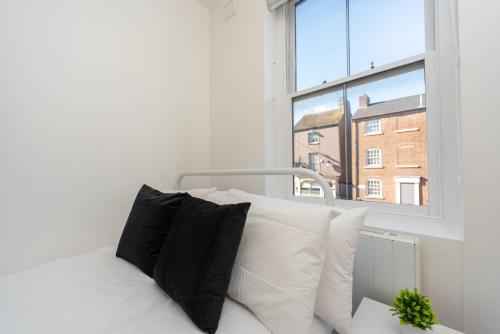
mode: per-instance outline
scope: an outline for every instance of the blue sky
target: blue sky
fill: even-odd
[[[349,0],[350,20],[350,60],[351,74],[369,70],[372,62],[378,66],[425,52],[424,0]],[[296,38],[297,58],[297,89],[301,90],[343,77],[347,75],[346,20],[346,0],[305,0],[297,6],[296,19],[297,34]],[[349,88],[347,94],[353,114],[357,109],[359,95],[368,94],[373,102],[377,102],[424,93],[425,89],[424,69]],[[335,108],[341,92],[331,92],[325,95],[294,103],[294,119],[296,123],[305,113],[318,112]]]

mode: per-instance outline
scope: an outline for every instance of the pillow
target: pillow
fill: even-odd
[[[135,265],[147,275],[152,277],[154,267],[165,237],[181,203],[191,195],[184,193],[165,194],[146,185],[143,185],[138,194],[135,200],[125,226],[117,249],[116,256],[124,259]]]
[[[247,306],[266,327],[274,334],[309,334],[313,319],[314,306],[322,268],[326,252],[330,221],[333,213],[332,209],[326,206],[306,204],[249,194],[236,190],[231,190],[226,194],[218,192],[210,195],[208,199],[222,204],[243,201],[252,202],[235,265],[228,293],[230,297]]]
[[[327,254],[321,277],[315,309],[315,314],[329,324],[334,327],[339,334],[347,334],[351,333],[352,307],[353,271],[354,261],[358,239],[368,210],[361,207],[361,209],[349,209],[331,221]]]
[[[218,325],[231,276],[232,270],[242,235],[250,203],[243,203],[231,205],[219,205],[196,198],[188,198],[182,204],[162,247],[153,275],[154,279],[161,288],[184,309],[186,313],[200,329],[209,333],[215,333]]]
[[[181,191],[182,190],[168,190],[164,192],[168,193],[185,192],[186,192],[192,196],[193,197],[204,199],[206,200],[209,195],[216,192],[217,188],[213,187],[215,188],[199,188]]]

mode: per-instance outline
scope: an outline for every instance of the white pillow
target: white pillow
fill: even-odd
[[[196,188],[198,189],[182,190],[168,190],[163,192],[168,193],[186,192],[192,196],[206,200],[209,195],[213,193],[217,192],[217,188]]]
[[[356,249],[360,233],[368,210],[364,208],[359,209],[350,209],[345,211],[339,216],[331,220],[327,254],[321,277],[315,309],[315,315],[334,327],[339,334],[350,334],[351,330],[352,310],[353,268]]]
[[[299,203],[250,194],[235,190],[231,190],[226,194],[218,192],[210,195],[208,200],[221,204],[244,202],[251,202],[242,239],[233,271],[228,296],[247,306],[266,327],[274,334],[305,334],[310,333],[319,281],[326,253],[330,219],[333,215],[333,210],[326,206]]]

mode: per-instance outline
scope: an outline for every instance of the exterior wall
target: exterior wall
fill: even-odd
[[[320,174],[329,179],[338,180],[342,173],[342,156],[340,130],[338,126],[335,126],[316,130],[310,130],[320,134],[320,142],[317,144],[308,144],[308,134],[311,132],[307,130],[294,133],[294,154],[296,166],[308,166],[309,157],[309,153],[319,153],[321,162],[322,159],[324,162],[320,164]]]
[[[346,134],[345,117],[340,120],[338,125],[314,129],[304,130],[294,132],[294,167],[302,167],[309,168],[309,153],[318,153],[320,162],[319,173],[328,180],[332,187],[332,191],[335,197],[339,197],[346,198],[345,189],[339,185],[346,183],[346,171],[348,164],[346,160],[346,146],[344,140]],[[317,144],[309,144],[308,139],[308,134],[313,131],[320,134],[320,142]],[[311,181],[299,177],[294,180],[295,195],[307,195],[296,192],[301,187],[296,182]],[[324,196],[321,190],[318,196]]]
[[[361,200],[393,203],[397,202],[396,184],[395,177],[420,177],[420,188],[419,193],[420,205],[428,205],[428,181],[426,111],[413,111],[351,121],[353,150],[352,165],[353,197]],[[382,149],[382,166],[378,168],[367,168],[366,155],[366,149]],[[367,198],[367,191],[366,187],[368,179],[378,179],[382,181],[382,197],[374,199]],[[365,135],[365,121],[381,119],[381,134],[373,135]],[[409,130],[404,132],[401,130]]]

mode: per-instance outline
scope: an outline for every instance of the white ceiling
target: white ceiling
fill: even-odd
[[[208,8],[210,8],[211,4],[214,1],[212,0],[198,0],[201,4]]]

